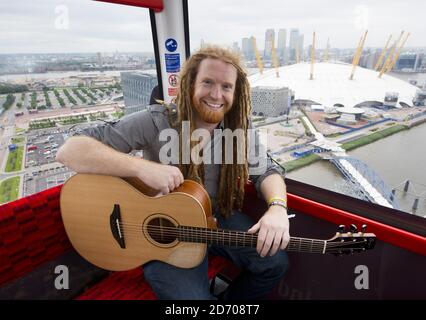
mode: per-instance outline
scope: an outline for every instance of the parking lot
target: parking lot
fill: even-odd
[[[42,165],[54,162],[57,150],[64,142],[64,135],[66,134],[59,130],[54,130],[50,131],[45,131],[45,133],[41,133],[36,135],[29,136],[27,141],[26,152],[26,160],[25,167],[28,168]]]
[[[27,137],[25,164],[25,170],[23,188],[23,195],[24,197],[53,187],[62,184],[75,173],[60,163],[55,161],[56,154],[58,149],[72,132],[74,132],[74,124],[66,127],[60,128],[41,129],[30,133]],[[95,121],[91,123],[77,126],[83,128],[95,125],[99,122]]]
[[[23,196],[27,196],[55,186],[63,183],[74,173],[61,164],[55,162],[55,158],[57,150],[64,142],[69,131],[55,128],[51,129],[39,130],[27,136],[26,153],[25,165],[26,171],[24,175]]]
[[[31,172],[27,172],[24,176],[24,196],[27,196],[64,183],[65,181],[75,173],[70,170],[62,165],[58,164],[58,166],[43,170],[35,170]]]

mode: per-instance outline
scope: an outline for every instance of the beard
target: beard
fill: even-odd
[[[223,106],[219,109],[216,110],[212,109],[206,105],[200,100],[199,101],[194,99],[193,99],[193,104],[195,108],[196,113],[200,118],[202,120],[205,122],[212,124],[218,123],[222,121],[227,113],[230,111],[231,108],[232,107],[225,102]]]

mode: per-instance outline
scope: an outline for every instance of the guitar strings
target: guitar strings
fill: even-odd
[[[219,232],[219,231],[223,232],[248,233],[244,231],[233,230],[221,229],[212,229],[200,227],[186,226],[172,226],[170,227],[166,226],[150,225],[149,228],[159,228],[163,230],[187,230],[192,232],[196,232],[195,230],[199,231],[214,232]],[[132,226],[136,227],[135,230],[140,231],[144,224],[140,223],[129,223],[119,222],[120,227],[121,226],[126,227],[128,226],[128,230],[129,230],[133,227]],[[323,240],[307,238],[299,238],[302,239],[306,239],[312,241],[310,240],[325,241]],[[358,232],[358,233],[362,235],[362,233]]]
[[[208,237],[219,237],[227,239],[229,238],[234,239],[245,239],[253,237],[257,237],[257,234],[250,234],[246,232],[242,231],[238,231],[222,229],[199,229],[194,227],[194,229],[185,229],[185,227],[176,227],[154,226],[150,226],[145,228],[146,231],[151,234],[162,234],[166,235],[175,236],[183,235],[189,237],[203,236]],[[306,238],[290,237],[295,240],[314,242],[320,242],[321,246],[325,240],[311,239]],[[126,227],[123,231],[133,231],[139,234],[142,230],[142,226],[137,227],[139,228],[133,229]],[[122,223],[121,225],[125,227]]]
[[[208,240],[213,241],[211,237],[219,237],[222,243],[228,242],[229,243],[239,241],[253,241],[258,240],[250,237],[258,236],[255,234],[249,234],[243,231],[238,231],[222,229],[203,229],[199,227],[183,226],[178,227],[154,226],[152,225],[148,227],[151,231],[150,234],[165,236],[170,236],[176,238],[180,235],[168,234],[163,232],[170,230],[175,233],[178,232],[190,232],[186,234],[187,238],[203,237],[202,240]],[[304,238],[291,237],[290,241],[300,241],[295,245],[312,247],[317,246],[323,250],[324,248],[324,242],[329,240],[324,240]],[[141,223],[123,222],[118,222],[122,227],[126,227],[127,232],[135,232],[139,235],[142,227]],[[327,248],[346,246],[347,245],[359,244],[361,241],[346,241],[342,242],[330,242],[325,244]],[[156,234],[152,232],[154,228],[160,229],[159,234]],[[234,235],[230,233],[241,233],[243,234]],[[362,243],[366,242],[365,238]],[[220,240],[217,238],[216,242]]]
[[[322,253],[323,251],[323,245],[319,246],[315,246],[313,247],[306,245],[301,245],[289,243],[289,245],[284,249],[290,251],[311,252],[315,252]],[[219,243],[214,243],[220,245],[225,245],[229,244],[231,246],[247,246],[249,242],[245,242],[245,245],[239,244],[235,244],[235,241],[227,242],[229,241],[219,241]],[[171,243],[178,238],[170,238],[168,242],[167,240],[166,243]],[[254,242],[250,242],[250,247],[256,247],[257,242],[253,243]],[[126,237],[129,238],[136,238],[134,237]],[[202,242],[200,243],[204,243],[206,242]],[[165,240],[167,239],[162,239]]]
[[[215,239],[212,238],[213,234],[206,234],[206,231],[210,232],[210,230],[198,230],[195,232],[191,229],[191,234],[186,237],[189,240],[193,240],[196,238],[200,240],[209,240],[212,242],[220,242],[223,244],[227,243],[230,245],[240,243],[244,240],[244,243],[251,242],[251,245],[254,246],[253,242],[257,242],[257,234],[250,234],[234,236],[219,233],[214,235]],[[336,248],[350,245],[357,244],[360,242],[351,242],[349,241],[337,243],[325,243],[327,240],[319,240],[313,239],[309,240],[305,238],[291,237],[287,249],[305,249],[309,251],[316,250],[323,252],[325,244],[327,249],[335,247]],[[148,233],[152,236],[162,236],[163,241],[167,240],[172,242],[180,236],[179,231],[184,230],[173,227],[150,226],[151,231]],[[172,229],[173,233],[163,232],[164,229]],[[137,233],[138,236],[141,235],[140,229]],[[157,231],[152,230],[155,227]],[[230,231],[234,233],[239,231]],[[228,231],[228,230],[221,229],[221,230]],[[127,236],[131,234],[126,233]],[[360,248],[354,248],[355,250]],[[217,237],[221,236],[221,238]]]
[[[152,225],[146,228],[146,229],[150,234],[161,235],[176,237],[185,233],[187,233],[183,235],[189,237],[197,237],[202,236],[206,238],[215,236],[216,237],[220,237],[227,240],[231,239],[235,239],[250,240],[251,237],[257,237],[257,234],[250,234],[246,232],[242,231],[238,231],[222,229],[205,229],[197,227],[187,227],[183,226],[177,227],[173,227],[159,226]],[[310,246],[312,242],[322,246],[323,246],[325,240],[295,237],[290,237],[295,241],[305,241]],[[133,229],[126,227],[125,231],[135,231],[138,235],[142,230],[142,225],[136,224],[139,228]],[[121,226],[125,227],[129,223],[120,223]],[[355,243],[355,241],[351,242],[347,241],[344,243]],[[334,244],[339,245],[344,242]],[[171,231],[171,234],[166,232]],[[192,228],[190,229],[184,229],[186,228]]]
[[[238,236],[230,234],[228,230],[225,230],[225,233],[221,233],[214,229],[214,233],[209,230],[196,230],[198,231],[191,230],[190,233],[182,234],[188,238],[202,237],[204,239],[212,239],[212,237],[221,237],[224,241],[237,240],[243,240],[248,241],[253,240],[249,238],[255,237],[255,235],[249,234],[239,234]],[[181,231],[188,231],[182,229],[163,227],[150,226],[150,234],[155,235],[161,235],[165,236],[174,237],[182,236]],[[305,239],[294,237],[290,237],[295,241],[304,242],[310,246],[313,242],[313,245],[318,244],[316,245],[323,246],[325,240],[310,239]],[[172,233],[169,233],[164,229],[172,229]],[[136,233],[139,235],[141,233],[141,229],[138,229]],[[352,244],[356,241],[351,242],[347,241],[344,243]],[[337,246],[344,242],[336,243],[334,244]],[[161,229],[156,231],[153,229]],[[331,241],[328,245],[332,245]],[[236,231],[230,231],[233,232],[238,232]]]
[[[324,250],[324,244],[319,244],[313,245],[310,243],[305,243],[305,244],[298,242],[292,242],[292,239],[290,239],[290,242],[284,250],[289,251],[297,252],[316,253],[335,253],[344,254],[338,250],[341,249],[349,249],[347,248],[341,248],[348,245],[352,245],[352,243],[347,242],[339,243],[333,248],[332,243],[326,245],[326,250]],[[178,239],[174,237],[166,240],[170,243]],[[354,251],[365,250],[362,248],[348,248]],[[256,247],[256,243],[251,242],[251,247]],[[232,241],[227,243],[230,246],[234,246]],[[133,239],[136,238],[134,235],[130,237],[127,236],[128,239],[131,238]],[[223,243],[216,243],[219,244],[226,245],[225,241],[220,241]],[[235,246],[242,246],[236,244]],[[321,241],[326,241],[324,240],[318,240]],[[167,239],[163,239],[163,241]],[[207,239],[202,239],[205,240]],[[203,243],[205,242],[200,242]]]
[[[159,236],[163,241],[172,242],[177,239],[181,241],[188,242],[212,242],[225,245],[227,244],[231,245],[246,244],[251,244],[253,247],[257,242],[257,237],[253,237],[248,239],[245,239],[233,237],[220,237],[213,238],[207,235],[192,235],[185,238],[187,239],[179,239],[179,235],[173,234],[155,233],[151,232],[149,233],[152,237]],[[325,242],[328,240],[316,240],[319,242],[314,242],[302,240],[295,239],[291,238],[289,242],[288,246],[300,247],[301,248],[317,248],[322,251],[325,245],[327,249],[335,247],[336,248],[355,245],[361,242],[348,242],[350,241],[335,243],[331,242],[329,243]],[[140,233],[135,236],[140,236]],[[136,238],[134,237],[128,237],[131,238]]]
[[[322,253],[320,254],[329,253],[342,253],[341,250],[346,250],[350,249],[356,251],[364,250],[366,249],[354,247],[356,248],[345,247],[348,245],[351,245],[351,243],[343,243],[335,248],[327,244],[324,251],[324,245],[316,246],[311,246],[310,244],[300,245],[296,243],[289,242],[288,246],[283,250],[296,252],[317,253]],[[227,243],[221,242],[223,243],[213,243],[219,245],[228,245],[234,247],[242,246],[245,247],[249,247],[246,242],[245,245],[239,244],[234,244],[233,242]],[[170,243],[174,242],[177,238],[173,238],[165,243]],[[250,247],[256,247],[256,243],[251,243]],[[178,241],[181,242],[187,242],[185,241]],[[130,238],[135,238],[133,237],[127,237]],[[204,241],[200,243],[205,243]],[[187,241],[190,242],[192,241]]]
[[[257,234],[249,234],[242,231],[234,231],[222,229],[218,230],[190,230],[188,234],[188,229],[179,229],[176,227],[149,226],[146,230],[150,235],[168,237],[173,239],[182,236],[193,239],[197,238],[205,240],[223,240],[223,242],[228,242],[243,241],[247,242],[252,241],[257,241]],[[318,245],[322,247],[324,244],[324,240],[317,240],[313,239],[311,240],[294,237],[291,237],[293,241],[298,241],[303,244],[303,240],[309,246],[313,243],[314,245]],[[136,231],[137,236],[141,234],[142,228],[138,228]],[[128,236],[129,229],[125,228],[124,230]],[[237,235],[229,234],[230,232],[234,233],[240,233]]]

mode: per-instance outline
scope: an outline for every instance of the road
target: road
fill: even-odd
[[[3,169],[3,162],[7,154],[7,150],[10,139],[15,133],[15,118],[14,113],[17,111],[16,104],[19,101],[17,97],[14,104],[7,110],[1,115],[0,120],[1,125],[0,132],[0,164],[2,167],[0,167],[0,171],[4,170]],[[18,95],[15,96],[18,97]]]

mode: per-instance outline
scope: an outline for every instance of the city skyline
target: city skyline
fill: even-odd
[[[231,3],[219,0],[212,2],[189,1],[189,14],[191,42],[191,48],[195,50],[200,44],[202,38],[207,43],[231,46],[237,41],[240,47],[242,38],[256,37],[260,51],[264,49],[266,29],[274,29],[276,42],[279,29],[287,29],[287,47],[291,29],[297,29],[307,37],[315,31],[317,35],[317,49],[325,48],[328,37],[332,48],[355,48],[359,38],[367,27],[370,31],[364,48],[379,48],[383,47],[390,33],[396,37],[402,29],[411,33],[405,48],[418,47],[426,47],[425,29],[421,14],[426,10],[426,3],[410,0],[403,3],[379,1],[366,5],[361,2],[353,1],[342,3],[336,0],[327,1],[327,6],[310,1],[303,0],[289,6],[274,0],[268,0],[261,6],[251,5],[239,0]],[[0,54],[9,53],[55,53],[78,52],[153,52],[148,9],[84,0],[67,0],[61,1],[47,0],[30,3],[19,0],[12,3],[0,3],[0,29],[5,30],[0,35]],[[400,13],[411,4],[417,8],[404,15]],[[308,47],[310,43],[305,39],[304,47]],[[270,14],[273,7],[274,15]],[[397,20],[392,17],[399,16]]]

